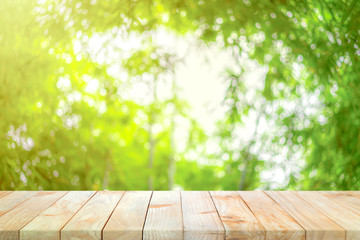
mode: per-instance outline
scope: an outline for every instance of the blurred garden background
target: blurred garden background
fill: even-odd
[[[252,190],[256,189],[329,190],[360,190],[360,1],[352,0],[94,0],[1,0],[0,12],[0,189],[33,190],[147,190],[183,189],[188,190]]]

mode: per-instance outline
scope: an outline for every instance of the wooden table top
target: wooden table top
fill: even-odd
[[[338,240],[342,239],[351,240],[360,239],[360,192],[314,192],[236,191],[133,191],[44,191],[40,192],[26,191],[0,191],[0,239],[70,239],[167,239],[200,239],[283,240]]]

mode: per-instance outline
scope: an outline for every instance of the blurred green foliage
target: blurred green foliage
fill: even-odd
[[[177,186],[187,189],[237,189],[274,188],[272,184],[261,179],[261,172],[279,165],[287,175],[286,184],[279,188],[302,189],[360,189],[360,66],[359,62],[360,16],[360,3],[356,1],[255,0],[199,1],[175,0],[62,0],[46,1],[24,0],[2,0],[0,11],[0,189],[171,189]],[[153,43],[151,35],[161,27],[180,35],[192,34],[205,44],[219,43],[232,51],[239,70],[227,70],[228,90],[223,103],[229,108],[225,118],[218,123],[218,130],[214,136],[207,136],[199,124],[189,116],[187,104],[178,98],[174,72],[179,60]],[[127,54],[111,44],[120,33],[141,36],[142,47]],[[251,88],[245,80],[251,64],[267,68],[263,87]],[[180,152],[175,147],[176,118],[181,118],[190,125],[185,149]],[[128,85],[146,84],[150,101],[141,104],[127,96]],[[247,117],[255,115],[255,130],[249,142],[238,141],[238,133]],[[103,56],[100,62],[86,43],[100,35],[107,40],[99,51]],[[157,97],[157,88],[162,80],[172,85],[171,96],[164,100]],[[116,63],[125,74],[114,76],[108,69]],[[205,150],[210,142],[215,142],[221,151],[210,153]],[[90,81],[98,86],[92,90],[87,89]],[[80,55],[75,46],[81,44]]]

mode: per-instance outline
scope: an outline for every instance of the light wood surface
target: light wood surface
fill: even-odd
[[[256,240],[265,240],[265,230],[251,211],[247,206],[238,193],[234,191],[210,191],[211,195],[218,212],[221,220],[226,230],[226,239]]]
[[[7,191],[0,191],[0,239],[53,240],[77,240],[81,239],[132,240],[165,240],[200,239],[209,240],[214,239],[231,240],[360,240],[360,192],[356,191],[340,192],[303,192],[251,191],[247,192],[239,191],[128,191],[61,191],[57,192]]]
[[[280,192],[268,191],[267,194],[276,202],[292,217],[306,230],[306,240],[341,240],[345,239],[345,230],[341,227],[308,203],[294,194],[293,192]]]
[[[69,192],[37,217],[30,222],[30,223],[20,230],[20,240],[60,240],[60,231],[63,227],[80,208],[94,195],[95,191],[89,191],[79,192],[75,191],[73,192]]]
[[[118,192],[110,192],[105,191],[101,192],[98,192],[81,208],[65,226],[61,231],[61,239],[72,240],[96,240],[102,238],[102,230],[113,211],[120,200],[124,193],[120,191]]]
[[[155,240],[155,239],[162,240],[178,240],[183,239],[183,220],[182,216],[181,203],[180,192],[174,191],[154,191],[152,196],[148,210],[144,228],[143,231],[143,239],[148,240],[148,239]]]
[[[263,192],[258,191],[248,192],[244,192],[239,192],[240,195],[266,230],[266,240],[305,240],[305,232],[303,228],[292,218],[277,204]]]
[[[203,239],[210,240],[217,240],[224,239],[225,233],[223,225],[220,219],[209,192],[205,191],[201,191],[185,192],[181,192],[182,206],[184,229],[184,239],[189,240],[199,240]]]
[[[2,198],[0,198],[0,216],[4,215],[4,214],[23,202],[38,192],[17,191],[17,192],[8,193],[8,194],[2,196]]]
[[[0,191],[0,198],[12,192],[10,191]]]
[[[57,200],[68,192],[38,192],[22,203],[15,208],[9,211],[0,217],[0,240],[19,240],[19,232],[21,228],[22,228],[42,212],[53,204]]]
[[[310,203],[313,206],[317,208],[324,214],[334,221],[346,230],[346,240],[360,240],[360,216],[352,211],[346,208],[341,204],[333,200],[332,200],[325,196],[320,192],[308,192],[296,192],[297,195],[302,197],[306,201]]]
[[[351,210],[360,215],[360,192],[354,192],[350,191],[344,192],[340,192],[336,191],[338,192],[321,192],[329,198],[336,201],[341,204],[345,207]]]
[[[142,240],[142,231],[144,226],[145,220],[146,215],[152,193],[151,191],[145,191],[141,192],[126,192],[121,200],[117,206],[111,217],[105,227],[103,233],[103,240],[115,240],[119,239],[138,240]]]

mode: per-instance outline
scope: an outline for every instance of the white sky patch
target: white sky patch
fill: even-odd
[[[56,84],[58,88],[62,90],[63,91],[69,91],[71,88],[71,82],[69,78],[63,77],[59,77],[57,84]]]
[[[198,41],[193,37],[188,35],[183,38],[180,38],[164,30],[159,30],[154,38],[157,44],[164,47],[166,50],[174,52],[178,56],[183,59],[183,62],[177,65],[175,73],[176,82],[179,88],[178,94],[181,99],[185,99],[190,105],[191,116],[195,118],[200,123],[207,133],[212,133],[215,129],[215,122],[224,117],[225,109],[223,102],[227,86],[224,80],[223,74],[226,68],[236,67],[236,65],[230,51],[226,50],[222,50],[220,45],[215,44],[210,46],[199,45]]]
[[[94,94],[99,90],[100,86],[100,84],[98,80],[91,77],[92,76],[85,75],[83,78],[86,83],[85,92],[92,94]]]

